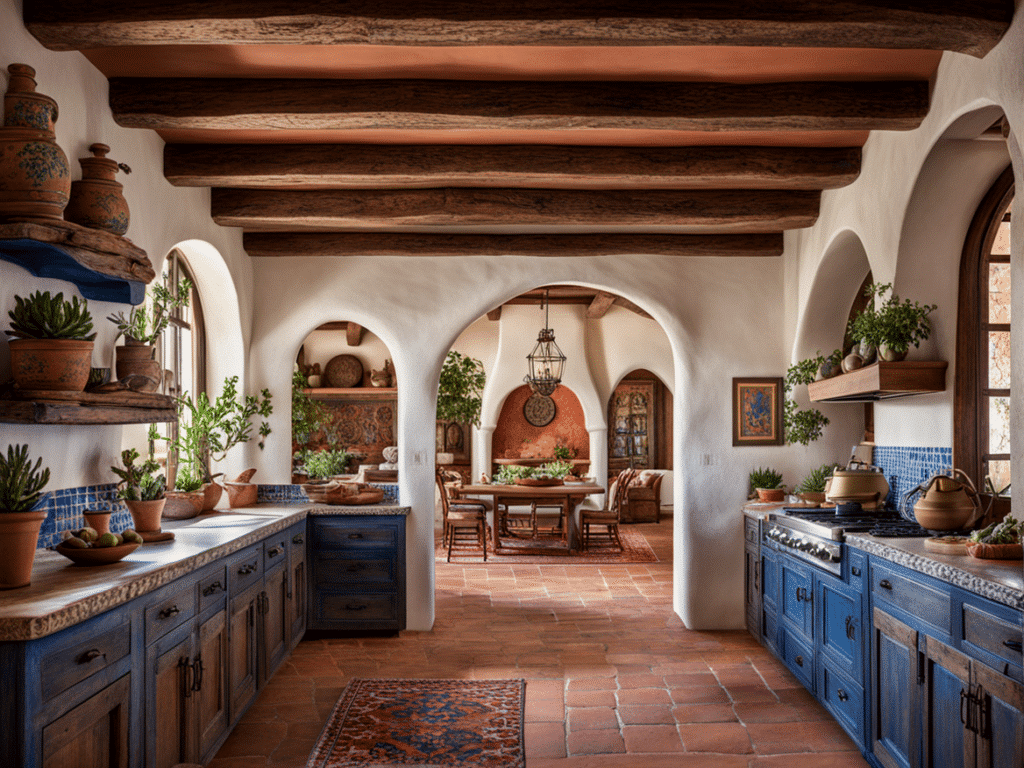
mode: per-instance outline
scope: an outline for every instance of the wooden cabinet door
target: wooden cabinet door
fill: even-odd
[[[972,692],[971,679],[971,659],[930,636],[925,636],[923,706],[923,765],[929,768],[975,768],[974,734],[967,727],[968,719],[973,717],[969,696]]]
[[[981,712],[978,723],[977,764],[980,768],[1001,768],[1005,766],[1024,766],[1024,685],[974,660],[972,678],[975,685],[975,694],[981,702]]]
[[[920,758],[918,745],[920,731],[918,669],[918,632],[876,607],[873,612],[873,629],[871,663],[871,722],[873,755],[886,768],[917,768]]]
[[[42,735],[42,767],[48,768],[127,768],[129,764],[129,713],[131,693],[130,674],[126,674],[44,728]]]
[[[193,660],[193,637],[189,635],[177,641],[168,638],[147,648],[146,702],[147,722],[147,765],[153,768],[169,768],[188,761],[194,748],[194,740],[188,726],[190,715],[188,711],[188,699],[192,682],[190,666]]]
[[[861,600],[857,593],[838,579],[822,575],[815,575],[815,607],[819,620],[815,627],[816,634],[815,644],[832,657],[859,684],[863,684],[863,641],[861,629]]]
[[[228,708],[229,704],[228,685],[228,637],[227,610],[221,610],[201,624],[198,631],[197,654],[196,660],[198,679],[192,702],[197,733],[197,752],[194,758],[204,763],[214,755],[208,754],[228,727]]]
[[[810,568],[794,561],[787,557],[781,557],[779,561],[779,571],[780,587],[778,607],[782,614],[803,637],[807,642],[813,639],[813,591],[812,574]]]
[[[746,624],[748,631],[756,637],[760,637],[761,590],[760,585],[760,554],[757,546],[752,546],[748,544],[745,548],[745,608]]]
[[[235,721],[256,696],[258,674],[257,663],[257,607],[262,591],[262,583],[257,583],[230,601],[229,616],[228,682],[230,698],[230,718]]]
[[[289,563],[290,577],[287,596],[290,643],[293,648],[301,639],[305,632],[308,595],[307,566],[304,550],[301,558],[292,558]]]
[[[262,598],[262,608],[261,612],[263,635],[261,653],[260,685],[266,682],[286,656],[290,647],[291,627],[288,610],[287,585],[289,571],[286,564],[267,573]]]

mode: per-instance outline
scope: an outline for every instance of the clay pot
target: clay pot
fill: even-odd
[[[201,512],[207,512],[213,510],[221,498],[224,488],[216,482],[211,482],[203,485],[202,490],[204,494],[204,500]]]
[[[163,498],[157,500],[143,501],[132,501],[126,500],[125,503],[132,517],[134,528],[137,532],[156,533],[161,531],[161,519],[167,499]]]
[[[45,218],[60,219],[69,199],[71,178],[67,157],[56,143],[53,128],[58,112],[56,103],[52,98],[35,92],[34,70],[25,64],[11,64],[9,86],[4,98],[5,115],[4,126],[0,131],[0,218]]]
[[[756,491],[760,502],[782,502],[785,498],[785,489],[768,489],[758,488]]]
[[[32,566],[42,524],[48,514],[45,510],[15,513],[0,511],[0,538],[4,543],[4,555],[0,560],[0,589],[12,589],[28,586],[31,581]]]
[[[159,362],[155,360],[156,348],[151,345],[143,344],[133,339],[127,339],[125,345],[115,347],[115,372],[118,380],[125,380],[131,377],[140,377],[133,379],[131,387],[134,391],[143,392],[153,392],[158,391],[162,374]]]
[[[180,520],[193,518],[201,512],[205,493],[201,491],[188,492],[178,491],[167,491],[162,518]]]
[[[83,515],[87,526],[93,528],[100,535],[110,532],[110,523],[111,511],[107,510],[92,510],[83,512]]]
[[[910,350],[908,349],[902,352],[896,352],[892,350],[884,344],[879,346],[877,352],[879,359],[886,362],[895,362],[905,360]]]
[[[13,379],[18,388],[24,390],[43,390],[80,392],[84,390],[89,378],[94,341],[59,339],[12,339],[9,343]]]
[[[859,369],[864,365],[863,359],[859,354],[851,353],[842,359],[842,372],[847,373]]]
[[[229,505],[232,508],[237,508],[249,506],[256,503],[258,488],[257,484],[230,482],[225,482],[224,486],[228,495]]]
[[[122,192],[123,188],[115,179],[118,169],[130,174],[130,168],[126,165],[105,157],[110,150],[109,146],[95,142],[89,149],[95,157],[79,159],[82,169],[82,179],[71,183],[70,198],[64,213],[65,220],[91,228],[107,231],[117,235],[124,235],[129,226],[129,208]]]

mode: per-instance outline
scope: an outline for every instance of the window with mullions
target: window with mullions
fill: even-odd
[[[1009,510],[1011,470],[1010,396],[1011,390],[1011,291],[1010,240],[1014,188],[1012,168],[1007,168],[984,198],[971,225],[961,259],[956,372],[954,453],[955,464],[964,469],[987,498],[995,491],[994,513],[1000,514]]]

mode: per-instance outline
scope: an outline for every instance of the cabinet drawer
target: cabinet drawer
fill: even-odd
[[[814,692],[815,679],[814,670],[814,653],[812,647],[796,636],[784,623],[781,632],[781,650],[782,659],[790,669],[810,691]]]
[[[396,582],[395,559],[392,553],[385,552],[377,553],[367,552],[363,553],[319,552],[314,555],[313,568],[315,585],[319,587],[327,585],[356,585],[367,586],[372,585],[393,588]]]
[[[759,522],[757,519],[749,518],[745,518],[745,538],[747,542],[756,543],[759,539]]]
[[[317,520],[314,529],[314,543],[316,549],[376,547],[393,548],[397,547],[397,532],[395,528],[369,524],[361,524],[348,521],[321,521]]]
[[[306,543],[307,533],[305,525],[302,526],[294,527],[285,533],[288,541],[290,559],[293,564],[306,560]]]
[[[228,571],[229,587],[232,595],[238,594],[251,585],[262,580],[263,574],[263,551],[262,546],[252,547],[233,557],[228,565]]]
[[[398,602],[395,594],[374,594],[327,591],[319,592],[319,603],[317,607],[317,618],[329,624],[343,624],[362,625],[370,623],[394,623],[398,621]]]
[[[859,593],[863,593],[864,589],[864,585],[867,581],[868,575],[868,558],[865,553],[848,546],[846,548],[846,557],[848,572],[848,581],[851,587]]]
[[[818,696],[835,717],[840,724],[862,749],[864,744],[864,689],[848,678],[840,671],[826,661],[820,665],[818,687]]]
[[[263,545],[264,561],[264,568],[265,572],[269,572],[272,568],[279,567],[287,561],[288,543],[288,538],[284,532],[282,532],[271,537],[264,541]]]
[[[206,577],[200,580],[198,585],[199,593],[199,613],[202,614],[206,609],[215,604],[223,598],[227,591],[227,585],[226,568],[222,566]]]
[[[145,611],[145,632],[147,645],[193,617],[196,613],[197,601],[195,583],[185,586],[152,604]]]
[[[948,637],[951,630],[951,595],[949,591],[937,589],[918,577],[912,579],[893,568],[873,561],[871,571],[871,593],[874,601],[890,605],[916,618],[921,622],[938,630]]]
[[[962,609],[963,633],[964,650],[990,664],[995,661],[992,657],[1010,665],[1010,675],[1019,680],[1021,676],[1022,660],[1021,642],[1022,638],[1022,630],[1020,614],[1016,615],[1016,622],[1011,621],[1009,614],[1004,617],[997,616],[984,605],[972,604],[963,604]]]
[[[43,701],[49,700],[128,655],[131,650],[131,636],[129,623],[125,623],[112,630],[101,630],[69,647],[58,649],[42,658],[41,665],[41,688]]]

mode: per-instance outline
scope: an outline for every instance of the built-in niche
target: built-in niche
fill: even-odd
[[[492,459],[495,471],[503,464],[540,464],[554,459],[556,446],[568,449],[576,466],[576,473],[585,474],[590,464],[589,439],[582,405],[576,395],[565,385],[558,386],[549,398],[537,395],[524,385],[516,388],[505,398],[492,438]]]
[[[379,338],[357,324],[342,321],[324,323],[306,337],[297,355],[294,369],[306,374],[308,385],[297,396],[304,395],[322,408],[322,417],[315,420],[316,426],[304,434],[292,429],[293,455],[303,450],[344,450],[354,455],[346,470],[351,474],[366,469],[375,480],[397,479],[397,470],[381,470],[380,465],[385,462],[384,449],[396,444],[397,380],[388,348]]]
[[[639,369],[626,375],[616,387],[609,400],[608,413],[609,436],[608,457],[608,477],[617,476],[623,469],[672,469],[672,418],[673,400],[671,392],[655,374],[645,369]]]

